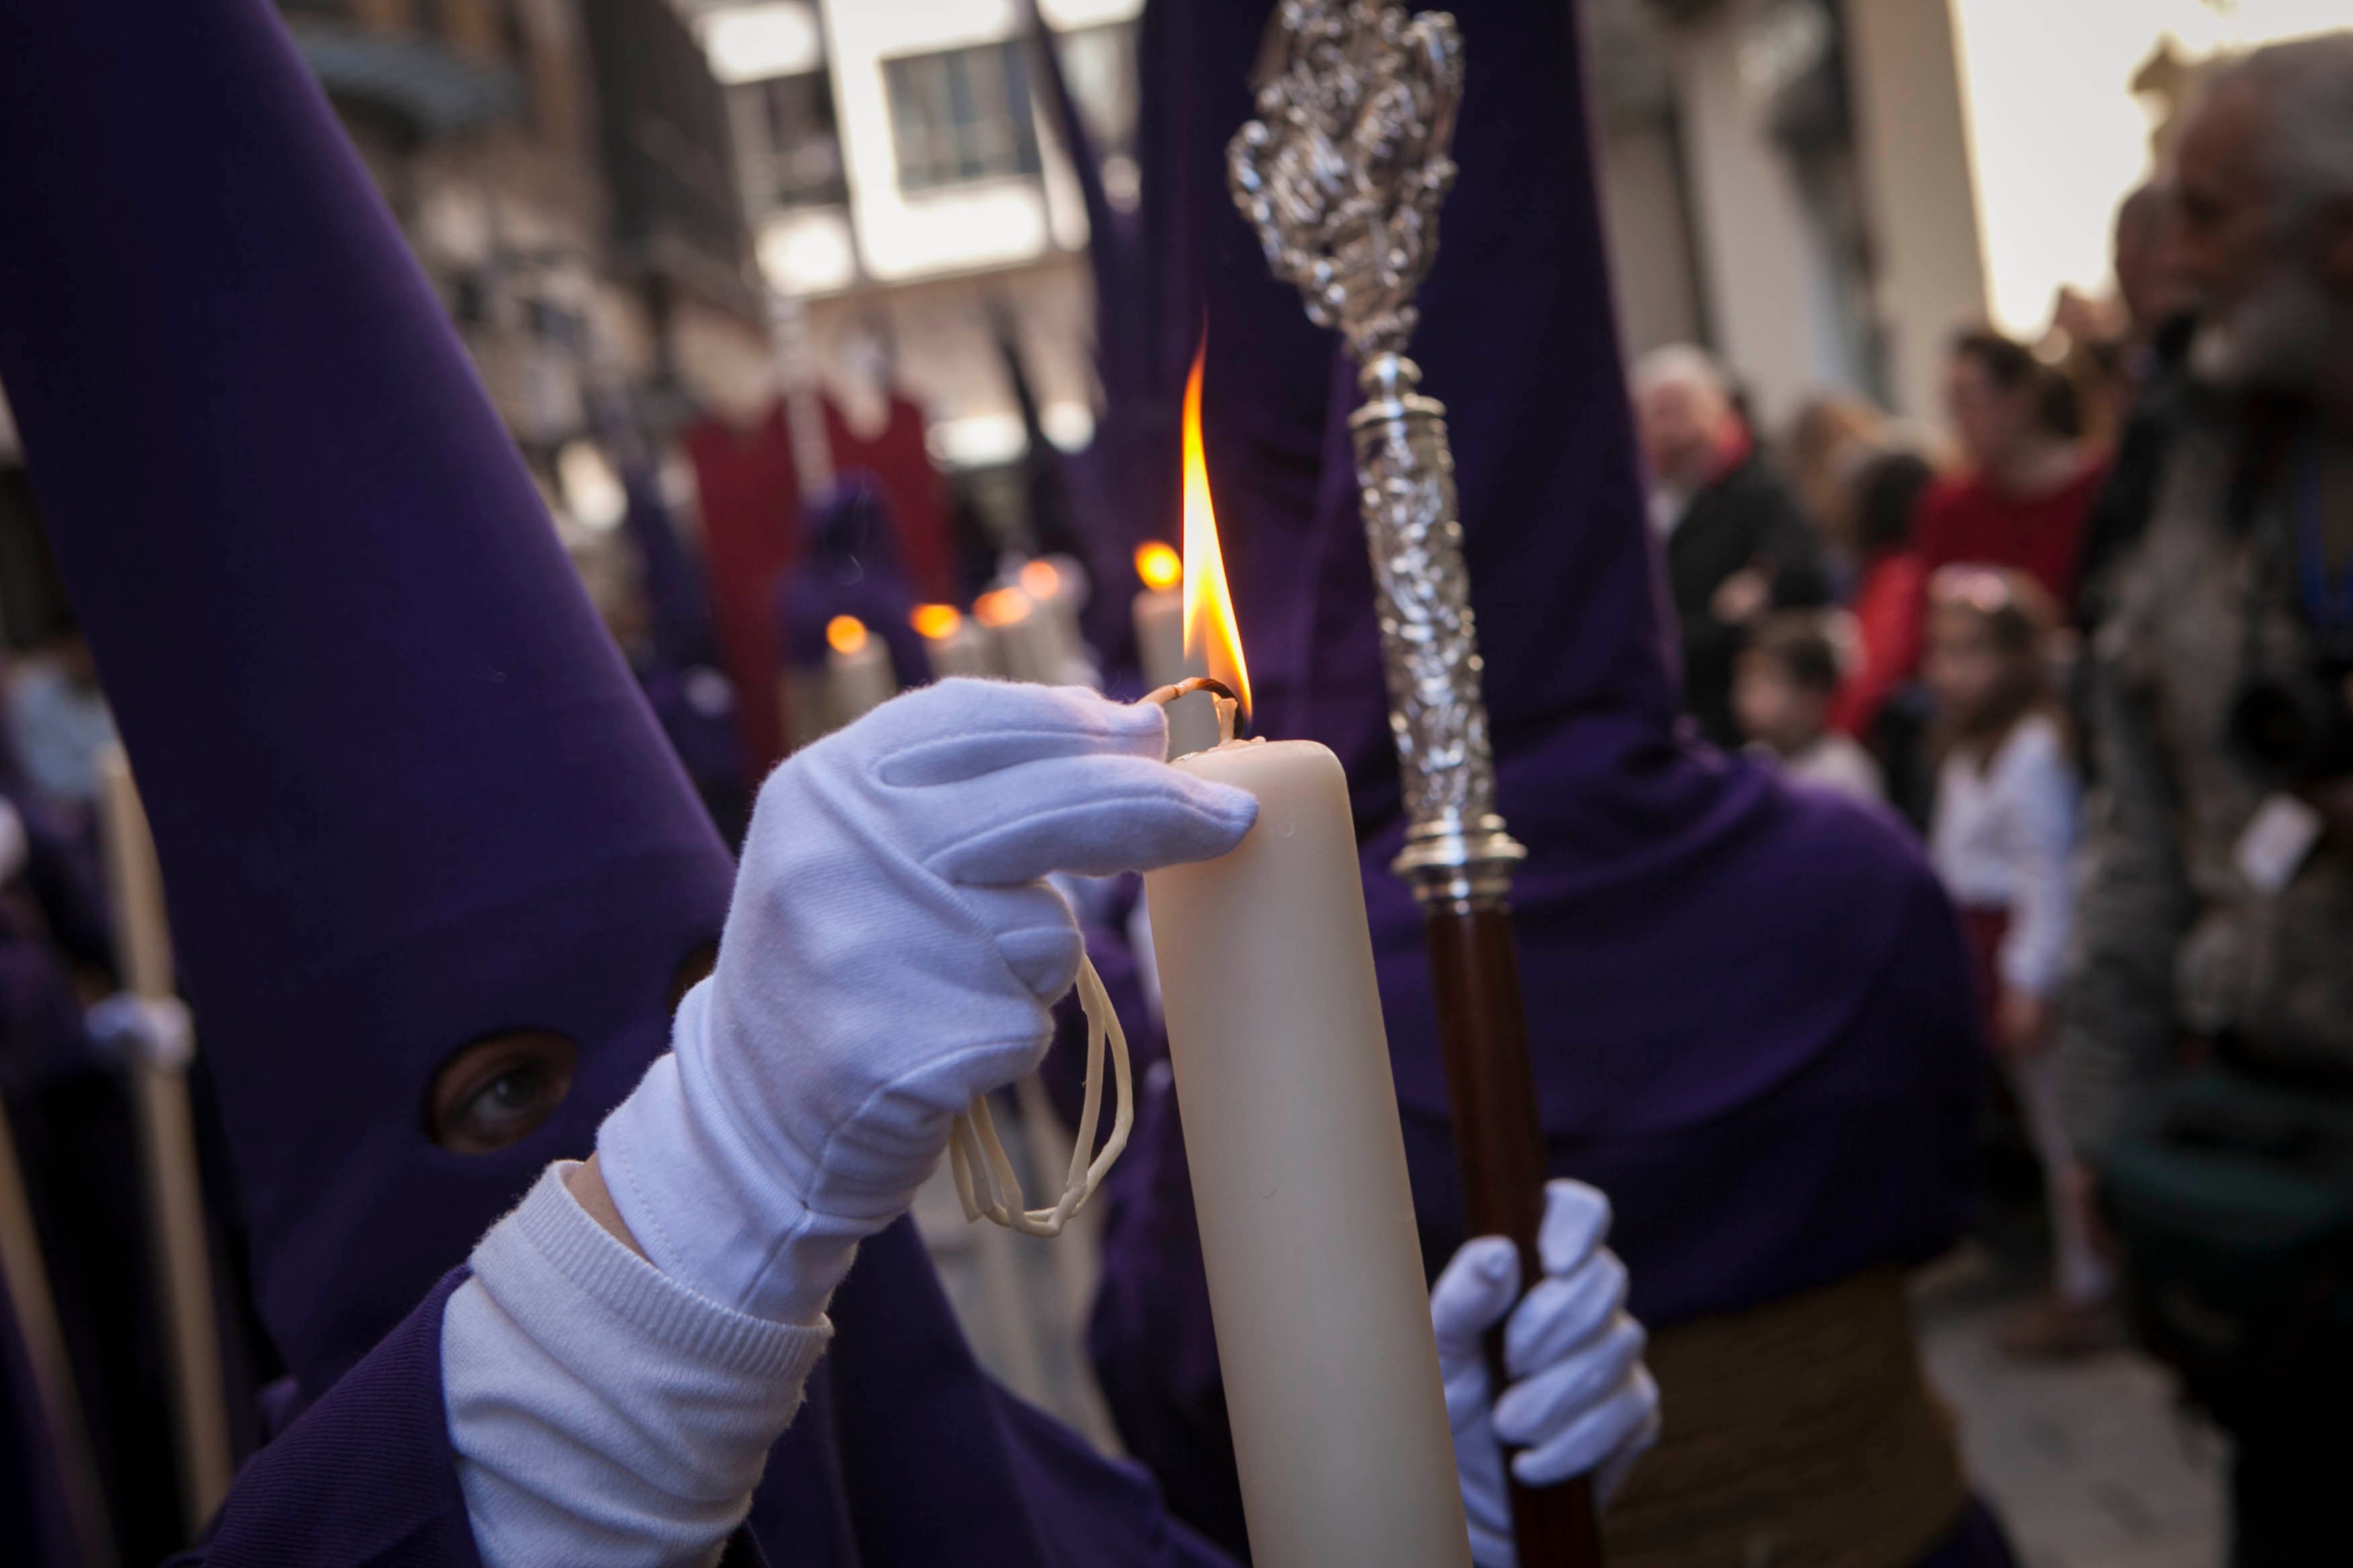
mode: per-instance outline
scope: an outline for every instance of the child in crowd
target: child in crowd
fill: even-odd
[[[1799,612],[1770,617],[1736,661],[1733,706],[1751,752],[1774,757],[1794,777],[1866,799],[1883,798],[1878,764],[1853,739],[1831,728],[1830,715],[1841,682],[1839,658],[1820,616]]]
[[[2033,579],[2016,570],[1958,563],[1939,568],[1928,581],[1924,678],[1937,711],[1930,741],[1938,762],[1930,843],[1932,860],[1960,910],[1975,959],[1991,1037],[2044,1171],[2055,1252],[2051,1294],[2011,1324],[2003,1343],[2017,1354],[2065,1355],[2102,1347],[2113,1338],[2108,1271],[2093,1245],[2088,1217],[2088,1182],[2066,1139],[2059,1111],[2059,1079],[2053,1046],[2055,994],[2063,973],[2073,916],[2071,857],[2075,838],[2079,785],[2049,669],[2050,644],[2058,620],[2052,601]]]

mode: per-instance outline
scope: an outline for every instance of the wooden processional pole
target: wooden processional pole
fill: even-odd
[[[208,1521],[230,1486],[233,1466],[211,1269],[186,1076],[185,1040],[171,1049],[142,1048],[130,1064],[140,1131],[150,1234],[172,1377],[184,1513],[191,1538]],[[125,756],[118,744],[100,755],[100,808],[118,960],[124,989],[143,999],[176,1005],[172,952],[160,873],[146,818]]]
[[[1396,867],[1422,905],[1469,1231],[1508,1236],[1518,1249],[1524,1289],[1543,1276],[1536,1247],[1546,1168],[1507,895],[1524,852],[1494,809],[1493,768],[1443,406],[1417,390],[1420,372],[1403,353],[1417,322],[1412,300],[1435,254],[1438,210],[1456,174],[1449,153],[1462,82],[1461,44],[1452,17],[1371,0],[1285,0],[1276,9],[1254,82],[1257,115],[1235,136],[1229,152],[1231,195],[1258,233],[1272,271],[1301,288],[1310,319],[1345,336],[1366,399],[1350,419],[1409,830]],[[1511,1483],[1518,1559],[1525,1568],[1599,1568],[1601,1549],[1590,1484],[1583,1478],[1542,1490]],[[1504,1384],[1501,1327],[1487,1341],[1496,1391]]]
[[[100,1475],[47,1273],[37,1226],[6,1116],[0,1112],[0,1289],[4,1288],[33,1383],[40,1429],[49,1443],[68,1518],[84,1559],[95,1568],[111,1568],[118,1561]]]

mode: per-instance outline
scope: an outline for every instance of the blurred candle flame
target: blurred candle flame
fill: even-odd
[[[1050,602],[1058,596],[1061,588],[1060,574],[1050,562],[1041,559],[1033,559],[1024,563],[1019,570],[1018,578],[1020,587],[1035,601],[1041,604]]]
[[[1138,546],[1134,555],[1135,571],[1145,587],[1157,591],[1177,587],[1183,580],[1182,558],[1176,550],[1165,542],[1151,541]]]
[[[859,652],[868,641],[868,632],[863,623],[854,616],[841,615],[829,619],[826,628],[826,637],[828,646],[838,653],[847,656]]]
[[[923,637],[931,640],[942,640],[954,635],[961,626],[963,617],[954,606],[944,604],[924,604],[915,606],[910,615],[911,625]]]
[[[1224,683],[1238,695],[1242,716],[1247,719],[1251,708],[1250,688],[1222,559],[1206,470],[1200,416],[1206,341],[1193,361],[1185,393],[1182,420],[1183,569],[1184,648],[1188,658],[1202,653],[1208,676]]]
[[[1017,587],[1004,587],[984,594],[974,605],[974,616],[985,626],[994,628],[1006,626],[1020,622],[1029,615],[1031,605],[1029,595]]]

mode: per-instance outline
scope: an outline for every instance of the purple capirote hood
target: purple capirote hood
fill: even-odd
[[[36,489],[153,818],[182,963],[229,1131],[264,1317],[305,1386],[315,1394],[415,1304],[552,1157],[587,1152],[596,1124],[667,1043],[669,987],[683,959],[720,931],[733,866],[576,581],[528,477],[431,289],[275,13],[259,0],[0,0],[0,363]],[[574,1090],[550,1123],[499,1154],[468,1157],[435,1147],[423,1122],[434,1068],[469,1040],[520,1027],[559,1031],[581,1047]]]

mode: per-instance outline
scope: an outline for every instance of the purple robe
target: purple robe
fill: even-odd
[[[30,1358],[8,1292],[0,1289],[0,1527],[10,1548],[9,1561],[32,1568],[85,1568],[84,1544],[76,1527],[56,1447],[51,1438]]]
[[[259,1309],[310,1408],[240,1476],[205,1554],[214,1563],[468,1563],[475,1559],[448,1447],[438,1353],[441,1307],[470,1246],[552,1158],[586,1154],[597,1124],[665,1046],[672,982],[721,929],[733,867],[575,575],[449,323],[266,0],[0,0],[0,360],[37,494],[147,801],[199,1036],[230,1145]],[[910,1226],[871,1241],[832,1304],[838,1336],[807,1407],[774,1453],[737,1549],[754,1561],[840,1564],[1199,1563],[1218,1559],[1166,1520],[1150,1481],[1009,1399],[976,1370]],[[556,1031],[579,1047],[570,1093],[544,1123],[507,1149],[470,1157],[437,1146],[423,1114],[436,1068],[468,1042],[520,1027]]]
[[[1075,1434],[1007,1394],[979,1371],[959,1336],[938,1330],[949,1309],[911,1222],[903,1219],[868,1244],[832,1306],[838,1338],[810,1380],[806,1404],[774,1452],[745,1528],[731,1542],[728,1562],[830,1568],[935,1568],[941,1564],[1086,1564],[1214,1568],[1229,1561],[1162,1512],[1152,1479],[1137,1467],[1103,1460]],[[465,1270],[449,1274],[371,1352],[247,1467],[204,1548],[174,1561],[184,1564],[383,1563],[471,1568],[479,1563],[448,1446],[438,1357],[442,1313]]]
[[[1554,1167],[1610,1194],[1636,1315],[1656,1327],[1788,1296],[1876,1263],[1925,1260],[1955,1240],[1969,1207],[1978,1042],[1964,956],[1953,914],[1918,851],[1891,815],[1812,793],[1697,742],[1682,723],[1659,562],[1647,529],[1601,237],[1571,9],[1461,0],[1466,84],[1453,153],[1460,168],[1409,352],[1449,415],[1504,816],[1530,853],[1514,893],[1541,1111]],[[1356,401],[1353,368],[1266,264],[1224,188],[1224,143],[1252,110],[1247,82],[1268,9],[1263,0],[1148,6],[1144,184],[1147,226],[1175,236],[1190,279],[1138,304],[1156,320],[1164,374],[1206,310],[1205,447],[1263,734],[1324,741],[1346,764],[1426,1262],[1434,1272],[1464,1237],[1419,910],[1389,867],[1405,830],[1345,417]],[[1174,1108],[1155,1106],[1117,1179],[1092,1349],[1130,1450],[1156,1469],[1180,1514],[1235,1543],[1232,1470]]]

